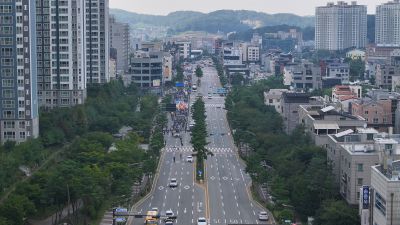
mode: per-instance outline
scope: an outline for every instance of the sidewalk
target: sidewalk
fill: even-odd
[[[102,220],[101,221],[99,225],[112,225],[113,221],[112,214],[113,216],[112,210],[108,210],[110,211],[106,211]]]

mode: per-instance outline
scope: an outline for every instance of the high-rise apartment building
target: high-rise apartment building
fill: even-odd
[[[0,7],[0,77],[1,81],[0,106],[0,141],[3,143],[8,140],[18,142],[23,142],[30,138],[37,138],[39,131],[37,89],[37,75],[36,28],[35,0],[0,0]]]
[[[129,68],[129,63],[130,41],[130,30],[129,25],[125,23],[121,23],[116,21],[114,16],[110,16],[110,20],[109,24],[110,28],[109,27],[110,35],[109,39],[110,43],[110,48],[112,48],[116,50],[116,68],[118,72],[124,72],[128,70]]]
[[[37,49],[38,53],[37,57],[38,71],[38,88],[39,106],[47,108],[62,107],[67,107],[78,104],[83,104],[86,97],[85,57],[84,18],[84,0],[37,0],[36,8],[37,18]]]
[[[367,7],[363,5],[358,5],[354,0],[350,5],[342,1],[338,1],[337,6],[333,3],[329,3],[325,6],[317,7],[316,12],[315,46],[319,50],[341,50],[354,47],[359,48],[365,47],[367,34]]]
[[[395,0],[376,6],[375,29],[375,41],[377,44],[394,45],[400,46],[400,0]]]
[[[106,83],[110,81],[109,72],[109,0],[85,0],[85,24],[86,58],[86,72],[87,84],[102,84]]]

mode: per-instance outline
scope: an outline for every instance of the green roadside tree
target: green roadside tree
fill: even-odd
[[[199,97],[193,105],[192,112],[192,116],[195,122],[195,125],[192,130],[191,137],[191,142],[195,151],[197,155],[196,160],[197,171],[200,171],[201,175],[197,172],[197,179],[203,179],[204,173],[204,160],[207,160],[208,155],[212,155],[212,152],[207,149],[206,146],[208,144],[206,140],[207,134],[205,119],[206,119],[205,110],[205,105],[203,100]]]
[[[195,72],[195,74],[198,79],[203,77],[203,72],[200,66],[197,66]]]
[[[343,225],[356,224],[360,224],[360,220],[357,214],[357,210],[353,208],[349,208],[345,202],[341,200],[326,200],[322,205],[322,207],[318,210],[316,215],[313,224],[318,225]]]

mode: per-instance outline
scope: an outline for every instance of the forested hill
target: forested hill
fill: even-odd
[[[268,14],[259,12],[244,10],[220,10],[208,13],[203,13],[191,11],[179,11],[171,13],[165,16],[150,15],[134,13],[119,9],[110,9],[110,14],[114,14],[118,21],[122,21],[128,23],[132,26],[139,24],[145,25],[169,27],[173,32],[196,31],[204,31],[214,33],[220,31],[225,33],[234,31],[238,32],[260,27],[286,24],[292,26],[305,27],[314,26],[314,17],[303,17],[292,14],[281,13],[279,14]]]

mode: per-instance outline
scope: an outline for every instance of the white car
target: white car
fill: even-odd
[[[173,219],[169,218],[171,217],[175,216],[174,215],[173,211],[170,209],[171,210],[167,210],[165,214],[166,217],[168,217],[165,221],[165,225],[173,225]]]
[[[176,188],[178,186],[177,179],[175,178],[171,178],[169,185],[169,187],[174,188]]]
[[[208,94],[208,99],[212,99],[212,95],[210,94]]]
[[[158,212],[158,208],[157,207],[153,207],[151,210],[151,211],[155,211]]]
[[[190,155],[186,157],[186,161],[192,163],[193,161],[193,156]]]
[[[171,210],[167,210],[165,214],[167,217],[171,217],[175,215],[174,214],[172,210],[170,209]]]
[[[206,218],[202,217],[199,217],[197,221],[197,225],[207,225],[207,223]]]
[[[267,221],[269,218],[268,213],[264,211],[260,211],[262,212],[259,212],[258,219],[261,221]]]

